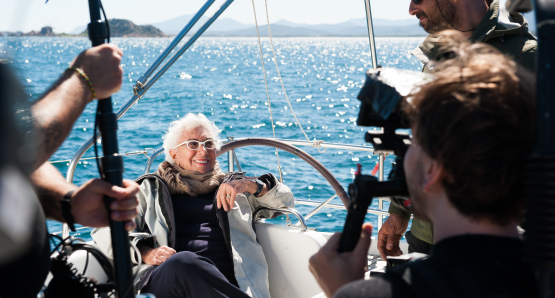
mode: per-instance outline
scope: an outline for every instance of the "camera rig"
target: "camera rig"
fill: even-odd
[[[403,166],[403,158],[411,142],[409,134],[396,131],[400,129],[409,129],[409,124],[401,108],[402,103],[408,95],[421,85],[432,79],[431,75],[427,74],[389,68],[381,68],[368,71],[365,83],[358,96],[362,106],[356,123],[360,126],[380,127],[382,130],[368,130],[365,135],[365,141],[372,144],[374,149],[374,154],[394,154],[396,158],[387,181],[379,181],[375,176],[362,174],[362,168],[359,163],[354,182],[349,185],[348,192],[351,199],[348,209],[348,213],[338,248],[338,252],[348,252],[353,250],[358,242],[366,213],[374,197],[391,197],[391,203],[404,208],[410,208],[410,202]]]

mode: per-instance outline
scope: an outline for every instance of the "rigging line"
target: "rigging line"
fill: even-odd
[[[271,107],[271,103],[270,99],[266,73],[265,68],[264,59],[262,50],[260,36],[258,26],[256,13],[254,0],[252,0],[253,10],[255,22],[255,27],[256,27],[259,46],[261,61],[263,70],[265,86],[267,95],[269,109],[271,121],[271,124],[274,140],[276,140],[276,137],[273,116]],[[278,149],[276,147],[276,153],[280,178],[280,180],[283,184],[283,180],[281,168],[279,157]]]
[[[313,147],[317,148],[320,153],[325,152],[327,148],[320,152],[320,145],[324,141],[319,141],[315,138],[312,142],[304,130],[294,111],[285,88],[279,68],[276,54],[272,36],[268,10],[267,0],[265,0],[265,4],[267,23],[268,28],[269,32],[269,36],[273,53],[274,61],[276,66],[277,72],[285,97],[293,115],[302,132],[307,140],[311,143]]]

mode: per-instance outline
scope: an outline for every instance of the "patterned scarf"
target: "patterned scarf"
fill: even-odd
[[[196,197],[200,194],[206,194],[216,190],[224,179],[224,174],[221,170],[217,161],[216,162],[213,170],[205,174],[201,174],[196,171],[187,170],[175,164],[171,165],[168,161],[163,161],[158,168],[157,174],[165,180],[169,188],[170,194],[187,194],[193,197]]]

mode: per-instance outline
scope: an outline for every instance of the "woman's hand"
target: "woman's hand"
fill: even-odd
[[[231,210],[234,206],[236,195],[243,192],[248,191],[247,183],[251,181],[243,180],[234,180],[236,181],[231,181],[220,185],[216,198],[217,200],[217,208],[219,209],[223,207],[224,210],[227,211]]]
[[[163,246],[156,248],[152,248],[145,246],[139,248],[143,262],[144,263],[150,265],[160,265],[163,263],[174,254],[177,252],[175,250],[167,246]]]
[[[221,184],[216,197],[217,201],[217,208],[219,209],[223,207],[226,212],[232,209],[234,205],[236,196],[237,194],[245,192],[255,193],[258,189],[258,185],[252,180],[243,179],[241,180],[236,180]],[[268,192],[266,184],[265,184],[260,195],[261,196]]]

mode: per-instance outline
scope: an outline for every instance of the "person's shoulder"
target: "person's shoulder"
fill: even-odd
[[[520,64],[530,71],[535,71],[536,56],[537,48],[537,41],[532,39],[528,39],[524,44],[522,51]]]
[[[151,183],[155,183],[156,181],[160,181],[165,182],[163,178],[156,173],[147,173],[149,174],[144,174],[135,179],[135,182],[139,184]]]
[[[497,45],[498,49],[502,51],[506,49],[510,49],[514,51],[519,51],[523,53],[531,50],[535,50],[537,47],[537,38],[529,32],[521,34],[508,34],[502,35],[498,38],[491,41],[497,41],[501,44]]]
[[[155,173],[149,173],[141,176],[136,179],[135,178],[135,182],[139,184],[141,192],[145,193],[149,193],[161,191],[169,195],[169,189],[166,181],[162,177]]]
[[[385,274],[366,280],[361,280],[350,283],[340,288],[334,297],[339,298],[356,298],[360,297],[375,298],[404,297],[416,297],[406,282],[404,282],[402,278],[396,274],[392,273],[385,273]]]
[[[535,67],[535,58],[537,47],[537,41],[535,37],[529,33],[527,34],[519,34],[503,35],[497,38],[489,39],[486,43],[490,44],[519,64],[520,64],[530,71],[534,71]]]
[[[508,54],[512,55],[515,61],[520,64],[527,69],[531,71],[535,71],[535,58],[538,44],[536,39],[532,36],[512,36],[511,42],[515,45],[513,46],[521,51],[514,51]]]

